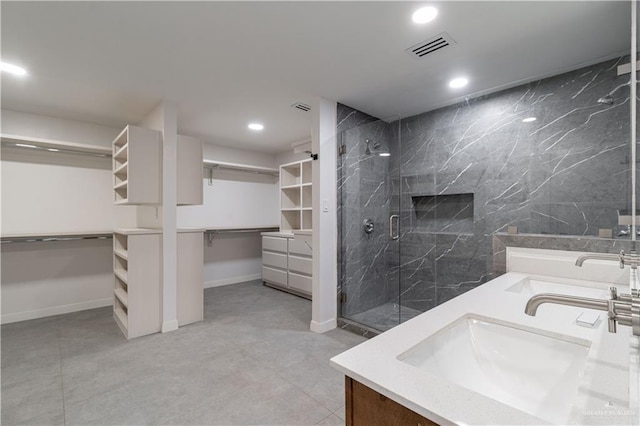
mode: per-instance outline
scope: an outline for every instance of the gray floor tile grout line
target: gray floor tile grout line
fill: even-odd
[[[331,414],[327,416],[328,418],[332,414],[335,414],[335,412],[326,406],[316,398],[311,395],[305,391],[300,387],[286,378],[281,375],[278,371],[277,375],[291,385],[298,389],[304,394],[311,398],[311,399],[315,401],[321,406],[330,412]],[[327,418],[325,417],[325,418],[321,419],[320,422]],[[288,368],[292,368],[294,366],[292,366]],[[284,371],[284,368],[283,370],[280,371]],[[300,361],[303,362],[305,361]]]
[[[65,426],[67,425],[66,416],[66,407],[65,396],[64,383],[63,364],[62,366],[63,360],[62,353],[61,330],[59,326],[59,318],[57,318],[55,328],[56,326],[56,336],[59,358],[60,380],[62,403],[62,407],[63,421]]]

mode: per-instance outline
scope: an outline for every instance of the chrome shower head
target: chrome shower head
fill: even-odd
[[[373,143],[371,147],[370,145],[372,142],[371,140],[367,139],[365,140],[366,146],[365,154],[367,155],[371,155],[372,153],[372,149],[375,150],[380,148],[381,144],[378,142],[373,142]]]

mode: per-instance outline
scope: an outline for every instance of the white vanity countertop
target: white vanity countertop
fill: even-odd
[[[539,307],[536,317],[524,314],[525,305],[530,295],[505,290],[528,276],[518,273],[508,273],[426,312],[331,359],[331,365],[346,375],[439,424],[549,424],[544,420],[534,416],[398,360],[398,356],[451,323],[469,314],[486,317],[536,330],[540,334],[551,336],[561,335],[574,339],[591,342],[577,394],[567,424],[632,424],[629,414],[630,328],[619,324],[615,335],[607,331],[606,312],[602,312],[599,324],[594,328],[579,327],[575,321],[578,315],[588,309],[546,304]],[[602,283],[600,288],[606,293],[607,284]]]

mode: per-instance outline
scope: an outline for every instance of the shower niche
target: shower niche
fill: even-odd
[[[440,233],[473,234],[474,228],[474,193],[460,193],[458,194],[428,195],[412,195],[411,198],[413,229],[419,232],[430,233]]]

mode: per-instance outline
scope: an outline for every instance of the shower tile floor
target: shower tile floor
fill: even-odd
[[[205,289],[205,320],[165,334],[156,334],[127,341],[117,327],[110,307],[3,325],[1,329],[2,360],[1,425],[255,425],[344,425],[344,376],[329,365],[330,358],[366,340],[360,336],[338,329],[322,334],[309,332],[312,302],[265,286],[259,281]]]
[[[408,321],[423,312],[394,303],[390,302],[360,313],[353,315],[347,318],[380,331],[386,331],[401,323]]]

